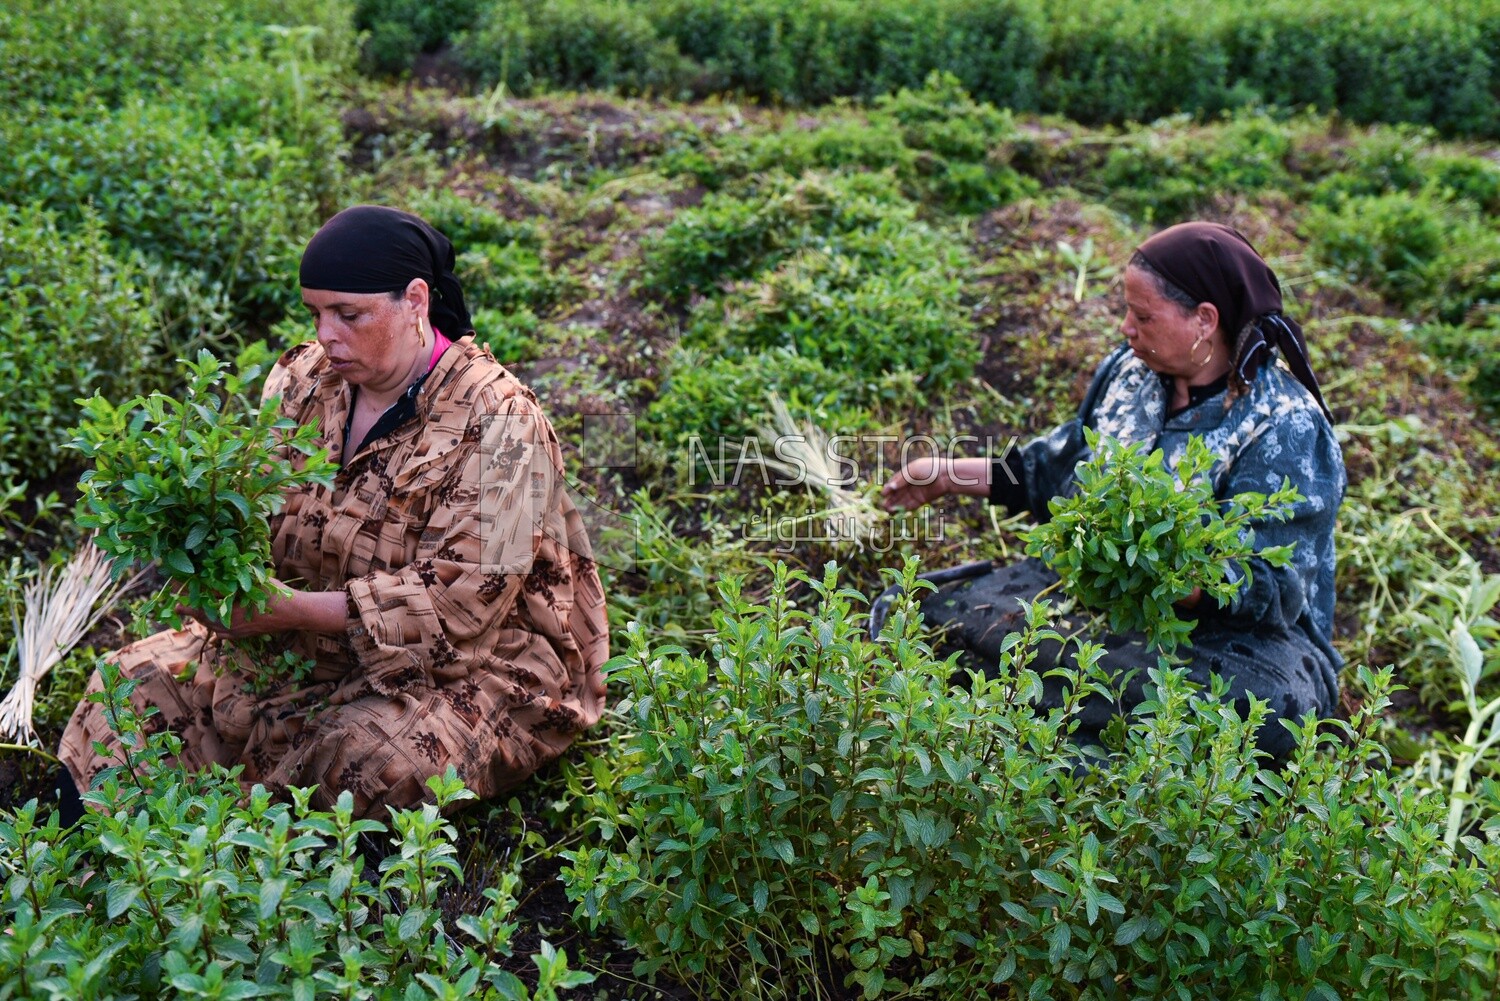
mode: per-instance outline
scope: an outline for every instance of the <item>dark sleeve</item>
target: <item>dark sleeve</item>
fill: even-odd
[[[992,505],[1001,506],[1012,512],[1026,511],[1030,509],[1030,501],[1023,476],[1024,466],[1019,471],[1011,466],[1020,464],[1007,454],[992,459],[989,500]]]
[[[1009,449],[992,463],[989,501],[1013,512],[1029,511],[1040,522],[1051,520],[1047,502],[1068,490],[1078,463],[1088,457],[1083,428],[1093,426],[1094,410],[1128,349],[1122,346],[1111,353],[1096,372],[1076,417],[1045,435],[1037,437],[1018,450]]]

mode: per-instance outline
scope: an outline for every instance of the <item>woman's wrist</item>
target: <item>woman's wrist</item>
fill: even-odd
[[[299,631],[323,633],[339,633],[345,631],[348,621],[348,597],[345,591],[308,592],[292,590],[289,594],[276,600],[271,610],[278,631]]]
[[[968,496],[988,496],[990,489],[991,461],[987,458],[961,458],[950,460],[942,464],[941,479],[945,494],[956,494]]]

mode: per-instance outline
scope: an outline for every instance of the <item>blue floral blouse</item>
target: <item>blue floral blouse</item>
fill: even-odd
[[[1258,559],[1251,560],[1251,585],[1241,589],[1227,608],[1199,612],[1251,628],[1268,627],[1303,631],[1337,668],[1343,662],[1331,646],[1335,592],[1334,524],[1347,482],[1341,451],[1331,425],[1310,393],[1281,365],[1264,363],[1248,392],[1232,399],[1222,390],[1169,415],[1169,385],[1124,346],[1113,351],[1098,370],[1076,418],[1021,447],[1018,457],[998,459],[992,474],[992,500],[1013,509],[1028,509],[1042,521],[1050,517],[1047,501],[1072,489],[1075,467],[1090,456],[1083,433],[1085,426],[1129,444],[1143,442],[1149,450],[1162,448],[1169,466],[1176,467],[1191,436],[1199,436],[1219,459],[1211,471],[1217,497],[1224,499],[1246,491],[1270,493],[1287,477],[1303,496],[1286,521],[1263,520],[1254,524],[1256,548],[1294,544],[1291,563],[1278,569]],[[1234,565],[1230,577],[1243,576],[1243,567]]]

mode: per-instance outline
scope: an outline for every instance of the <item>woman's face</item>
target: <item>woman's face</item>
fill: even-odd
[[[1127,267],[1124,279],[1126,312],[1120,327],[1135,355],[1154,371],[1173,376],[1190,377],[1199,373],[1218,348],[1216,344],[1217,311],[1210,306],[1187,310],[1163,296],[1150,276],[1135,267]]]
[[[402,388],[408,383],[422,347],[417,326],[419,316],[425,324],[426,286],[419,278],[412,285],[421,285],[419,296],[410,285],[402,299],[383,293],[352,293],[303,288],[303,301],[312,316],[317,338],[328,358],[333,371],[347,382],[379,392],[386,392]]]

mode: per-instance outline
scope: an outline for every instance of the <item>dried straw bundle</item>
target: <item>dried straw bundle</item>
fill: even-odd
[[[823,519],[828,541],[866,546],[873,541],[877,526],[888,517],[865,492],[846,482],[846,475],[838,467],[826,433],[814,423],[796,421],[781,398],[773,393],[768,396],[772,414],[772,425],[758,429],[761,445],[755,458],[765,468],[784,476],[795,476],[812,490],[827,497],[828,508],[798,520]]]
[[[122,582],[111,581],[111,560],[88,539],[62,568],[47,567],[27,586],[24,596],[24,622],[17,622],[14,608],[12,612],[20,674],[15,686],[0,704],[0,739],[34,743],[37,738],[32,724],[35,692],[39,681],[86,635],[123,591],[134,585],[141,577],[140,573]]]

